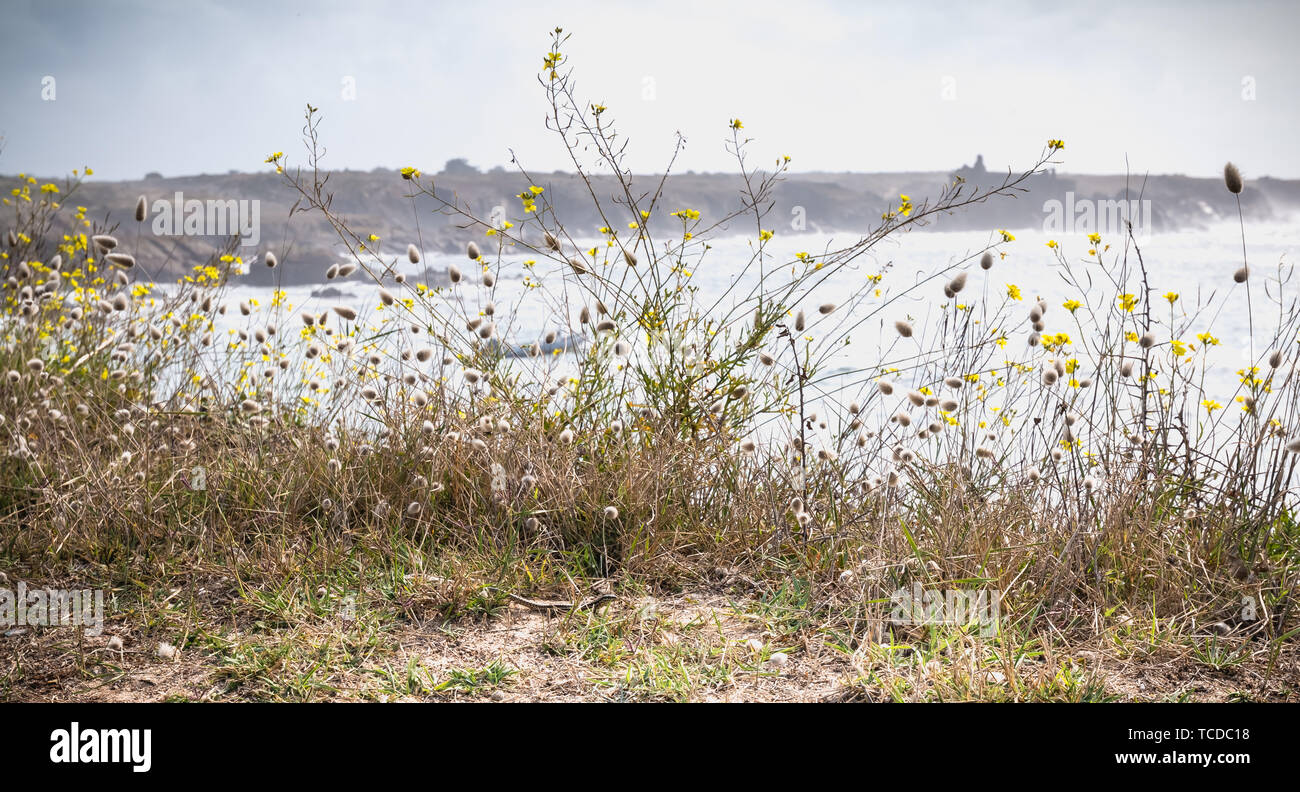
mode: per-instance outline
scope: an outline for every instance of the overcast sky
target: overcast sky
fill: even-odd
[[[1064,171],[1095,173],[1138,172],[1215,175],[1230,158],[1248,175],[1299,178],[1300,2],[963,3],[578,1],[530,2],[235,2],[6,0],[3,14],[6,50],[0,69],[0,173],[55,175],[89,164],[101,179],[137,178],[150,171],[173,175],[261,169],[266,154],[279,149],[296,158],[304,103],[320,106],[330,168],[414,165],[435,172],[450,157],[465,157],[482,168],[508,162],[511,147],[531,170],[548,171],[568,164],[542,126],[545,105],[536,77],[555,25],[574,35],[566,49],[583,97],[606,104],[631,143],[629,164],[639,172],[662,168],[678,130],[689,140],[680,170],[735,171],[723,146],[728,118],[740,117],[762,161],[788,153],[799,171],[949,170],[983,153],[990,168],[1029,165],[1048,137],[1066,140]],[[355,100],[344,99],[345,77],[355,85]]]

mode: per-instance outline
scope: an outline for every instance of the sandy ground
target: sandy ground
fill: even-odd
[[[670,598],[620,600],[596,613],[547,615],[514,603],[485,619],[448,623],[401,621],[362,636],[348,623],[255,630],[231,627],[220,632],[219,645],[195,639],[172,658],[160,657],[155,638],[136,637],[111,624],[100,637],[83,636],[70,628],[20,628],[0,637],[0,699],[13,701],[350,700],[390,702],[439,701],[857,701],[983,699],[1077,699],[1081,685],[1094,698],[1117,700],[1300,700],[1300,679],[1294,651],[1272,659],[1266,641],[1224,641],[1228,659],[1169,648],[1140,655],[1103,650],[1104,642],[1026,658],[1004,673],[1005,660],[972,661],[980,652],[950,648],[934,653],[880,644],[869,629],[845,646],[844,637],[807,627],[783,632],[753,603],[709,591]],[[112,635],[124,638],[120,652],[107,646]]]

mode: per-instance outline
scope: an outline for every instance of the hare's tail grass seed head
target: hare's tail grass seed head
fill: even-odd
[[[1229,192],[1235,195],[1240,194],[1244,188],[1244,182],[1239,169],[1233,163],[1229,162],[1224,166],[1224,177],[1225,185]]]

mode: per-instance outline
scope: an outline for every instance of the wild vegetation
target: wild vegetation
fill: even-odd
[[[99,227],[75,207],[82,172],[61,184],[29,182],[8,196],[1,373],[0,566],[7,580],[108,590],[110,628],[98,644],[58,629],[4,639],[0,689],[5,697],[96,696],[158,662],[198,664],[176,696],[275,698],[442,696],[527,688],[528,669],[488,650],[466,669],[402,651],[411,634],[470,637],[511,608],[510,594],[579,601],[593,583],[613,586],[615,605],[538,619],[537,658],[578,663],[591,686],[570,693],[638,698],[777,697],[826,666],[837,669],[821,695],[871,699],[1082,699],[1196,695],[1196,684],[1133,685],[1122,671],[1152,658],[1177,658],[1193,679],[1247,668],[1239,679],[1199,690],[1217,696],[1294,697],[1296,681],[1291,597],[1300,563],[1293,473],[1300,446],[1300,386],[1295,375],[1300,325],[1287,267],[1258,273],[1248,260],[1243,216],[1243,263],[1202,303],[1149,282],[1136,239],[1088,237],[1083,258],[1052,242],[1056,265],[1080,296],[1058,306],[1030,297],[998,275],[1016,242],[1006,230],[926,279],[895,284],[889,271],[856,270],[880,242],[963,207],[1012,195],[1065,150],[1053,139],[1026,171],[987,191],[956,182],[935,197],[883,207],[877,229],[845,247],[783,259],[771,252],[770,195],[791,160],[758,169],[739,119],[728,130],[745,189],[733,215],[715,218],[659,200],[672,163],[656,189],[634,187],[611,109],[581,99],[557,29],[538,79],[576,174],[615,174],[620,194],[588,193],[605,223],[599,230],[567,228],[531,175],[507,218],[481,218],[408,167],[398,188],[433,199],[465,228],[467,259],[444,274],[402,275],[424,257],[419,239],[389,244],[333,213],[316,109],[306,110],[303,165],[278,152],[267,159],[301,198],[297,209],[327,218],[345,255],[327,275],[373,283],[372,304],[294,306],[277,290],[263,303],[229,296],[242,268],[291,266],[292,250],[269,250],[245,263],[233,242],[176,283],[154,283],[128,252],[140,229]],[[1212,393],[1205,373],[1217,315],[1245,290],[1257,315],[1277,315],[1277,330],[1250,341],[1257,358],[1232,393]],[[926,591],[997,591],[1001,617],[992,635],[975,623],[898,623],[893,596],[918,584]],[[827,366],[849,341],[880,336],[878,361],[850,375]],[[753,229],[746,261],[714,260],[709,240],[743,220]],[[736,272],[723,296],[700,291],[692,279],[704,266]],[[933,303],[928,320],[884,319],[918,295]],[[679,225],[671,236],[652,234],[645,220],[668,213]],[[522,337],[525,308],[549,318],[536,337]],[[1241,175],[1228,165],[1224,187],[1240,195]]]

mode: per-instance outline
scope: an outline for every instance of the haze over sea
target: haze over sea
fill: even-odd
[[[1186,330],[1180,337],[1208,359],[1207,390],[1226,403],[1237,394],[1237,370],[1252,364],[1246,291],[1233,285],[1232,274],[1241,264],[1241,236],[1237,223],[1219,223],[1207,228],[1145,234],[1136,240],[1148,272],[1153,317],[1162,343],[1170,340],[1169,321]],[[1046,331],[1074,333],[1077,325],[1062,303],[1073,298],[1102,311],[1094,293],[1120,275],[1113,259],[1122,255],[1123,240],[1114,235],[1102,237],[1104,266],[1087,254],[1092,246],[1084,233],[1064,235],[1026,229],[1014,231],[1015,241],[1001,245],[1008,254],[985,273],[973,259],[963,267],[970,275],[966,294],[1002,299],[1011,283],[1019,287],[1023,300],[1011,309],[1018,326],[1008,329],[1007,357],[1019,357],[1030,331],[1024,318],[1035,299],[1047,300]],[[865,284],[867,276],[887,270],[880,288],[896,293],[949,268],[1001,239],[996,233],[968,231],[925,231],[886,241],[815,289],[803,302],[811,317],[821,302],[836,302]],[[871,317],[852,333],[852,343],[835,352],[830,368],[844,375],[845,387],[896,363],[881,347],[894,341],[893,321],[909,318],[925,326],[945,301],[940,277],[915,289],[909,296]],[[550,275],[558,284],[560,265],[531,254],[503,254],[494,296],[498,328],[505,343],[522,348],[556,327],[554,305],[535,299],[521,301],[525,260],[539,259],[533,275],[545,284]],[[1246,241],[1254,288],[1254,324],[1257,337],[1266,337],[1278,324],[1278,306],[1264,298],[1262,283],[1276,284],[1280,264],[1284,271],[1300,257],[1300,219],[1246,226]],[[701,263],[692,268],[697,300],[705,306],[723,298],[734,283],[739,286],[726,300],[746,295],[755,270],[740,274],[753,254],[751,237],[734,236],[712,239]],[[319,313],[341,303],[365,312],[377,306],[376,286],[361,272],[344,281],[284,288],[292,317],[304,310]],[[778,234],[767,245],[767,269],[804,251],[812,255],[848,246],[858,238],[848,234]],[[450,265],[472,270],[464,256],[428,251],[417,266],[400,256],[397,271],[407,274],[408,283],[420,283],[425,272],[444,272]],[[1097,286],[1088,295],[1064,279],[1048,242],[1055,240],[1070,263],[1092,261],[1077,268]],[[268,304],[272,288],[237,285],[231,296]],[[480,286],[467,284],[450,293],[470,304],[487,301]],[[1141,296],[1142,284],[1136,254],[1129,254],[1128,292]],[[1221,311],[1198,313],[1196,306],[1231,290]],[[569,310],[574,327],[583,302],[579,293],[571,293]],[[1205,349],[1195,336],[1208,331],[1221,343]],[[1180,295],[1172,310],[1164,295],[1170,291]],[[561,372],[566,363],[562,355],[549,363]],[[1255,349],[1255,361],[1268,351]]]

